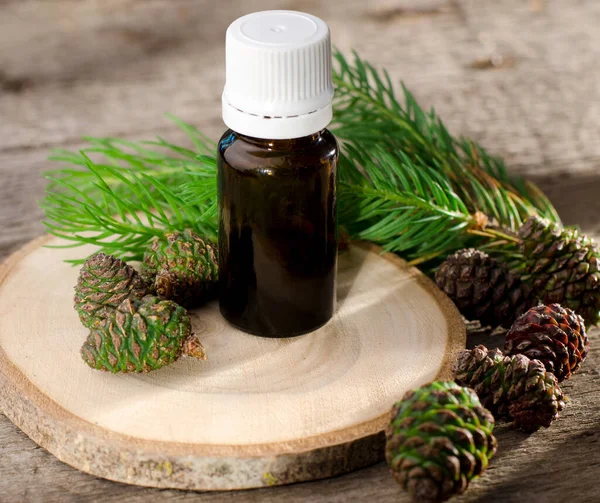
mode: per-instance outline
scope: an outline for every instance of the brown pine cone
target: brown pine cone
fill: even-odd
[[[534,431],[542,427],[548,427],[558,416],[559,411],[564,407],[564,397],[555,376],[546,370],[543,363],[538,360],[531,360],[523,354],[504,356],[498,349],[490,350],[481,345],[471,350],[462,350],[454,366],[455,381],[459,384],[473,388],[480,398],[482,405],[491,411],[496,418],[512,419],[517,427],[529,432]]]
[[[533,215],[521,227],[518,234],[521,241],[520,251],[523,256],[523,272],[531,277],[529,281],[540,301],[545,304],[558,303],[573,310],[583,317],[588,326],[597,324],[600,320],[600,249],[596,243],[576,229],[562,227]]]
[[[463,316],[470,320],[479,320],[482,325],[501,326],[509,328],[515,319],[535,303],[529,286],[521,281],[517,275],[510,273],[504,265],[490,257],[484,252],[472,248],[461,250],[450,256],[446,260],[438,269],[435,276],[436,283],[454,302]]]
[[[587,337],[583,318],[575,313],[570,309],[561,307],[558,303],[546,306],[540,305],[529,310],[515,322],[506,337],[504,351],[505,355],[524,354],[529,358],[540,360],[545,366],[546,370],[553,373],[559,382],[569,378],[573,372],[577,371],[588,352],[589,342]]]

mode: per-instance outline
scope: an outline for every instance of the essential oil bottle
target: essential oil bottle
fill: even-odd
[[[326,128],[332,118],[331,42],[329,27],[321,20],[311,15],[290,11],[264,11],[241,17],[228,28],[226,40],[226,82],[222,100],[224,121],[228,128],[218,144],[220,310],[226,320],[243,331],[266,337],[289,337],[308,333],[324,325],[333,315],[335,304],[337,245],[336,204],[336,177],[338,146],[335,138]]]

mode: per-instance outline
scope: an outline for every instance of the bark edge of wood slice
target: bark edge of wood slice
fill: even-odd
[[[82,471],[111,480],[143,486],[201,490],[227,490],[271,486],[331,477],[373,464],[383,459],[384,431],[391,406],[407,390],[434,379],[450,379],[453,357],[465,346],[466,334],[462,319],[451,301],[424,275],[393,254],[381,254],[381,248],[358,242],[340,256],[338,279],[338,311],[332,322],[316,332],[293,339],[273,340],[243,334],[222,321],[214,304],[193,312],[194,329],[210,354],[208,363],[185,359],[153,373],[140,375],[111,375],[89,369],[80,358],[78,349],[87,335],[72,307],[72,291],[79,270],[61,261],[65,258],[80,257],[93,249],[55,250],[44,247],[56,240],[45,235],[12,254],[0,267],[0,407],[7,417],[34,441],[62,461]]]

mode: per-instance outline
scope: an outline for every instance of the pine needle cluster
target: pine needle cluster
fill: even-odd
[[[378,70],[355,54],[350,60],[337,51],[335,57],[334,83],[336,87],[335,114],[331,129],[341,141],[342,149],[339,168],[338,207],[340,223],[353,238],[372,241],[417,263],[422,263],[464,247],[500,243],[530,215],[538,215],[558,223],[558,217],[550,202],[536,186],[509,175],[503,162],[470,139],[452,136],[434,110],[425,112],[403,84],[398,98],[388,72]],[[63,163],[61,168],[46,173],[49,183],[42,207],[45,213],[45,226],[50,233],[70,241],[64,246],[94,245],[101,251],[128,260],[140,260],[151,238],[173,231],[189,229],[213,239],[217,232],[216,145],[193,126],[171,117],[190,139],[191,147],[176,145],[162,138],[145,143],[111,138],[85,138],[89,145],[78,152],[55,151],[50,159]]]

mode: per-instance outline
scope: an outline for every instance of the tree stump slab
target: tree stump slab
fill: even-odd
[[[61,260],[84,256],[94,249],[55,250],[45,246],[62,244],[58,239],[42,237],[13,254],[0,268],[0,407],[7,417],[36,442],[65,463],[96,476],[136,485],[201,490],[226,490],[270,486],[329,477],[373,464],[383,458],[384,431],[391,406],[409,389],[437,378],[449,378],[453,359],[465,343],[465,329],[457,310],[429,279],[397,257],[370,245],[356,244],[340,256],[338,275],[338,310],[330,323],[313,333],[292,339],[270,339],[248,335],[230,326],[221,318],[216,302],[192,311],[193,328],[207,350],[209,361],[183,359],[170,366],[148,374],[113,375],[88,368],[78,352],[88,332],[80,323],[71,301],[79,269]]]

